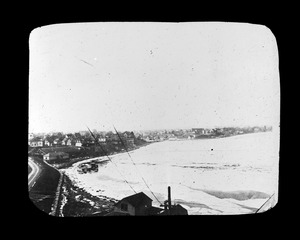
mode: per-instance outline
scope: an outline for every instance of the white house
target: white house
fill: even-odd
[[[67,139],[66,144],[67,146],[71,146],[72,144],[72,143],[71,139]]]
[[[44,143],[45,146],[52,146],[52,143],[47,140],[45,140]]]
[[[67,143],[69,139],[66,137],[62,140],[62,145],[67,145]]]
[[[76,140],[75,146],[80,147],[82,146],[82,142],[80,140]]]
[[[104,137],[99,137],[98,140],[98,142],[102,142],[102,143],[106,142],[106,138]]]
[[[43,141],[40,139],[36,139],[38,140],[30,141],[29,144],[32,148],[33,147],[43,147]]]
[[[54,145],[62,145],[62,142],[58,139],[60,138],[56,138],[53,142]]]

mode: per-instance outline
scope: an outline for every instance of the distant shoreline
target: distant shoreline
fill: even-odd
[[[130,149],[128,149],[128,152],[134,151],[142,147],[145,147],[151,144],[164,142],[167,141],[171,142],[182,141],[190,141],[201,140],[216,139],[232,137],[241,136],[250,134],[261,133],[267,133],[265,132],[250,132],[252,133],[247,133],[230,135],[210,136],[211,137],[204,136],[200,138],[190,139],[179,139],[159,141],[147,142],[142,145],[135,146],[134,148]],[[75,163],[83,161],[90,161],[95,160],[100,158],[104,158],[108,156],[116,156],[119,154],[126,153],[126,150],[120,150],[122,151],[115,152],[111,152],[106,155],[95,157],[89,157],[87,158],[74,161],[71,163],[70,161],[70,166],[58,167],[58,169],[62,169],[70,167]],[[107,160],[102,160],[105,161]]]
[[[122,151],[115,152],[111,152],[106,155],[94,157],[87,157],[79,159],[74,159],[69,162],[62,164],[51,164],[51,165],[59,170],[69,168],[73,166],[73,164],[82,162],[89,163],[93,161],[95,161],[95,163],[99,163],[105,161],[109,161],[106,156],[112,156],[114,157],[119,155],[120,154],[126,153],[126,150],[120,150]],[[194,141],[199,140],[218,139],[232,137],[241,136],[251,134],[255,134],[253,133],[245,133],[241,134],[238,134],[234,135],[207,137],[191,139],[179,139],[160,141],[146,142],[146,143],[142,145],[137,146],[133,147],[135,148],[127,149],[129,153],[136,150],[142,147],[145,147],[151,144],[155,143],[159,143],[167,141],[171,142],[184,141]],[[255,132],[258,133],[267,133],[265,132]],[[103,159],[103,158],[105,158],[107,159]]]
[[[224,138],[237,136],[241,136],[251,134],[264,133],[271,132],[273,131],[268,131],[264,132],[254,132],[242,133],[238,134],[222,135],[203,135],[198,137],[192,140],[203,139],[209,139]]]

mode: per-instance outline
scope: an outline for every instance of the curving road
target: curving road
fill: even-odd
[[[31,168],[33,170],[29,173],[28,178],[28,188],[29,190],[33,187],[36,182],[36,181],[38,178],[41,170],[40,169],[38,165],[29,157],[28,160],[28,164]]]
[[[37,208],[48,214],[52,213],[52,208],[54,203],[57,205],[59,202],[55,203],[54,201],[57,194],[59,195],[61,193],[57,193],[58,186],[59,181],[60,177],[60,172],[45,162],[41,156],[28,156],[28,166],[32,169],[28,176],[28,190],[30,199]],[[57,215],[56,211],[53,213]],[[57,206],[57,210],[59,209]]]

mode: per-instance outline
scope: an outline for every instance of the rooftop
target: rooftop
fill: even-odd
[[[135,207],[138,206],[143,203],[144,200],[151,200],[152,202],[152,199],[147,196],[147,195],[142,192],[138,193],[133,195],[131,195],[120,200],[118,203],[122,201],[126,201],[131,204],[131,205]]]

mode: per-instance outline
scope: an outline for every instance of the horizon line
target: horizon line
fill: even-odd
[[[127,131],[132,132],[154,131],[161,131],[168,130],[166,131],[175,130],[184,130],[196,128],[210,129],[221,128],[240,128],[259,127],[274,127],[273,125],[269,124],[256,124],[252,125],[236,125],[232,126],[232,125],[212,126],[209,127],[207,126],[182,127],[164,128],[141,129],[137,129],[139,130],[133,129],[129,130],[127,129],[125,130],[121,129],[122,133],[123,132]],[[28,129],[28,133],[42,134],[49,133],[59,133],[57,132],[64,133],[71,133],[84,132],[88,132],[88,130],[78,129],[80,130],[60,130],[40,131],[29,131]],[[92,128],[92,131],[103,132],[108,132],[112,131],[113,133],[113,129],[105,129],[101,130],[94,128]],[[281,125],[277,126],[280,127],[280,126]]]

